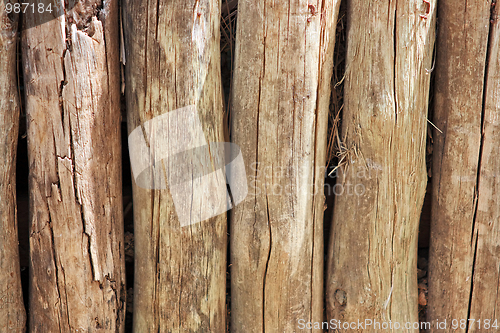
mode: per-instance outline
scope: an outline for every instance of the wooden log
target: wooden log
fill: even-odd
[[[124,332],[125,294],[122,208],[118,36],[118,2],[113,0],[105,2],[93,1],[79,4],[62,15],[41,25],[36,25],[37,15],[26,13],[24,25],[33,27],[22,32],[22,47],[24,66],[29,160],[30,166],[30,199],[31,215],[30,238],[30,332]]]
[[[226,187],[224,178],[218,179],[224,183],[209,190],[203,182],[205,178],[197,176],[192,164],[179,165],[168,155],[159,155],[162,149],[175,150],[188,149],[189,138],[208,142],[223,141],[223,112],[220,61],[220,0],[160,1],[146,2],[126,0],[124,4],[124,22],[127,104],[130,154],[134,176],[133,190],[135,251],[134,304],[134,332],[225,332],[225,314],[227,231],[226,213],[206,219],[197,217],[210,209],[204,203],[212,198],[221,199],[226,210]],[[178,190],[170,177],[174,170],[180,172],[180,178],[193,180],[190,194]],[[134,174],[134,164],[144,162],[151,178],[143,179],[141,174]],[[215,171],[216,153],[209,154],[208,171]],[[184,206],[173,200],[185,194]],[[186,122],[181,121],[183,114],[195,117]],[[184,140],[181,148],[171,142]],[[138,154],[142,148],[148,150],[147,155]],[[137,140],[144,142],[144,148],[138,144]]]
[[[433,162],[433,184],[431,226],[431,236],[429,256],[429,280],[427,317],[432,323],[464,319],[468,319],[472,284],[475,267],[474,258],[478,256],[477,248],[481,242],[478,238],[478,229],[485,233],[484,222],[496,214],[494,210],[481,217],[482,223],[477,221],[477,214],[483,214],[478,209],[478,182],[482,172],[488,172],[488,165],[481,171],[481,149],[486,153],[482,136],[483,101],[490,14],[490,2],[474,1],[461,4],[446,0],[438,1],[439,26],[436,65],[435,90],[434,123],[443,133],[434,131]],[[493,190],[494,183],[485,175],[486,179],[480,182],[485,192],[482,200],[487,200],[488,191]],[[464,328],[458,327],[457,332],[467,332]],[[491,288],[498,288],[496,282]],[[494,237],[491,233],[487,238]],[[489,103],[495,103],[490,98]]]
[[[339,171],[330,241],[328,252],[327,311],[328,320],[339,320],[345,323],[356,323],[355,328],[348,331],[378,332],[387,328],[373,325],[357,326],[358,320],[364,323],[366,318],[389,326],[389,321],[401,324],[399,331],[418,332],[416,328],[404,328],[404,323],[418,322],[417,305],[417,244],[419,219],[427,182],[425,164],[426,132],[430,74],[435,32],[435,1],[430,4],[399,1],[384,3],[376,2],[369,6],[364,1],[350,0],[347,7],[347,53],[341,138],[343,142],[340,153],[345,162]],[[346,326],[337,327],[346,332]]]
[[[324,185],[328,112],[336,22],[340,1],[302,1],[263,2],[239,1],[232,102],[232,141],[240,146],[245,161],[249,190],[247,198],[231,212],[231,332],[295,332],[303,322],[320,322],[323,318],[323,237]]]
[[[17,57],[16,57],[18,17],[7,13],[5,9],[6,1],[0,0],[0,140],[0,199],[0,327],[3,332],[25,332],[26,318],[22,295],[19,260],[16,202],[16,156],[18,140],[19,118],[19,102],[17,78]]]
[[[500,276],[500,259],[498,249],[500,249],[500,207],[497,199],[500,192],[500,153],[499,149],[500,143],[500,23],[499,18],[500,8],[496,5],[492,10],[486,66],[487,71],[484,82],[484,104],[482,128],[482,141],[479,159],[479,172],[477,182],[477,202],[476,217],[474,221],[475,251],[474,267],[472,273],[472,281],[469,319],[482,319],[482,323],[476,322],[470,325],[468,332],[497,331],[500,325],[497,311],[500,301],[498,293]]]

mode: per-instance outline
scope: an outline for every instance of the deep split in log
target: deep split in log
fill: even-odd
[[[455,324],[456,332],[476,332],[496,330],[493,326],[498,302],[499,256],[499,221],[500,213],[497,202],[499,187],[499,128],[499,41],[498,4],[480,1],[474,1],[461,4],[446,0],[439,0],[438,5],[439,26],[436,65],[434,123],[443,133],[434,134],[433,177],[433,193],[429,263],[429,295],[427,319],[435,325],[437,321]]]
[[[22,31],[22,49],[24,69],[29,161],[30,167],[30,206],[31,210],[30,243],[30,332],[124,332],[125,295],[121,171],[119,64],[118,49],[118,1],[90,1],[68,9],[61,15],[54,11],[53,19],[36,22],[43,17],[28,11],[24,18],[24,26],[29,28]]]

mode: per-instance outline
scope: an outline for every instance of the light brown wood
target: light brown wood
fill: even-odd
[[[447,0],[439,0],[439,24],[436,66],[434,123],[443,133],[434,131],[433,162],[433,192],[429,262],[429,281],[427,319],[433,322],[468,319],[472,283],[489,285],[489,294],[494,295],[498,283],[491,284],[483,278],[497,270],[497,265],[484,271],[485,260],[492,260],[483,247],[496,237],[485,232],[490,228],[495,229],[494,225],[487,226],[495,215],[495,207],[489,212],[484,212],[485,202],[496,186],[488,172],[495,162],[487,161],[496,153],[488,150],[494,137],[483,138],[481,128],[490,13],[490,2],[470,1],[458,4]],[[485,115],[484,136],[488,130],[494,135],[494,124]],[[494,80],[489,91],[488,108],[494,106]],[[478,184],[485,191],[481,197],[481,211],[478,204]],[[486,164],[482,165],[481,148]],[[467,332],[464,328],[459,328],[455,332]],[[476,272],[475,257],[480,269]],[[493,81],[496,74],[488,72]],[[489,116],[493,115],[494,109],[489,109]],[[483,236],[478,238],[478,229]],[[492,67],[495,61],[492,54]]]
[[[118,36],[118,1],[110,0],[103,4],[99,1],[90,2],[48,22],[23,31],[22,44],[24,70],[30,176],[30,201],[31,215],[30,238],[30,332],[124,332],[125,297],[121,169]],[[33,20],[33,14],[27,14],[25,20]]]
[[[0,140],[0,257],[0,331],[9,333],[20,332],[25,332],[26,318],[22,295],[20,275],[16,203],[16,156],[18,140],[19,118],[19,98],[17,88],[16,67],[16,56],[18,17],[6,14],[5,7],[6,1],[0,0]]]
[[[198,223],[192,220],[185,226],[181,227],[179,214],[198,214],[204,206],[188,205],[180,209],[175,206],[169,181],[165,189],[159,189],[151,182],[149,188],[134,181],[133,189],[135,252],[134,303],[134,332],[225,332],[225,314],[227,229],[225,213]],[[126,75],[126,90],[129,134],[140,126],[146,131],[147,124],[187,107],[193,107],[198,115],[206,142],[223,141],[223,115],[220,64],[220,4],[219,0],[160,1],[146,2],[126,0],[123,5]],[[163,136],[153,132],[143,137],[146,145],[160,147],[179,136],[199,135],[190,123],[180,123]],[[223,186],[207,193],[204,187],[196,187],[189,202],[197,202],[207,197],[226,196],[225,180]],[[165,158],[160,161],[148,161],[151,169],[156,162],[161,170],[158,174],[166,180],[175,166],[170,158]],[[193,171],[190,165],[184,165],[180,171],[191,177]],[[132,163],[144,158],[130,150]],[[216,158],[215,154],[209,154],[213,162]]]
[[[359,1],[353,0],[348,2],[347,21],[347,53],[341,140],[345,146],[341,151],[347,162],[339,173],[328,255],[327,290],[327,319],[357,324],[349,332],[370,332],[391,331],[373,325],[358,327],[357,322],[369,319],[373,321],[399,323],[401,329],[393,331],[418,332],[418,329],[405,329],[403,324],[417,322],[417,282],[416,269],[418,226],[427,180],[425,165],[426,131],[430,75],[435,32],[435,0],[428,7],[425,2],[392,1],[388,3]]]
[[[271,2],[239,1],[232,102],[232,141],[241,147],[245,163],[249,189],[248,197],[231,212],[231,332],[294,332],[300,329],[300,320],[320,322],[323,318],[323,223],[324,197],[323,193],[326,159],[326,142],[336,22],[340,1],[300,1]]]
[[[500,52],[500,23],[499,18],[500,8],[496,5],[491,15],[494,22],[491,22],[488,47],[487,68],[484,84],[485,89],[482,131],[482,143],[479,163],[478,186],[476,217],[474,221],[474,236],[476,237],[475,256],[472,279],[472,292],[470,302],[470,312],[468,318],[473,319],[482,319],[481,323],[476,322],[470,326],[469,332],[480,332],[497,330],[500,325],[497,312],[500,308],[500,299],[498,293],[500,286],[498,282],[500,278],[500,207],[498,203],[498,197],[500,193]]]

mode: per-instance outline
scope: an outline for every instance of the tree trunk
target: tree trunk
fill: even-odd
[[[474,222],[474,235],[476,236],[475,259],[473,268],[471,301],[469,318],[476,319],[485,318],[481,326],[476,322],[468,332],[480,332],[486,330],[494,330],[493,326],[486,327],[488,318],[491,325],[497,320],[496,325],[498,330],[498,320],[497,313],[500,308],[500,299],[498,294],[500,275],[500,262],[498,249],[500,249],[500,207],[497,200],[500,190],[500,181],[499,177],[500,165],[500,67],[500,23],[498,19],[500,12],[500,8],[495,5],[492,15],[493,21],[490,28],[487,63],[487,71],[484,84],[485,94],[482,129],[482,142],[478,168],[479,168],[476,218]]]
[[[207,142],[223,141],[223,114],[219,44],[220,4],[219,0],[161,1],[145,2],[126,0],[124,4],[124,21],[127,107],[128,111],[129,147],[134,181],[133,185],[135,246],[134,309],[134,332],[225,332],[225,303],[227,235],[226,215],[222,214],[226,209],[226,182],[220,170],[214,170],[219,161],[214,151],[208,151]],[[215,184],[199,173],[197,161],[182,158],[197,150],[206,159],[200,163],[216,178]]]
[[[433,192],[430,251],[429,256],[429,284],[428,319],[434,323],[446,320],[450,325],[453,319],[494,319],[498,284],[498,222],[499,210],[493,202],[498,185],[496,175],[498,168],[498,79],[498,23],[496,19],[490,30],[490,2],[472,1],[457,6],[456,2],[440,0],[438,4],[439,12],[439,43],[436,65],[434,123],[443,133],[435,133],[433,152]],[[469,332],[477,331],[478,327],[476,323],[470,326]],[[466,332],[465,326],[458,326],[456,332]],[[488,35],[490,31],[490,43],[488,52]]]
[[[77,6],[58,17],[42,25],[35,26],[36,16],[29,12],[25,17],[25,26],[34,26],[24,31],[22,40],[27,114],[28,149],[30,168],[30,204],[31,210],[30,247],[30,332],[123,332],[125,296],[121,173],[120,117],[117,1],[111,0],[103,3],[96,1]]]
[[[18,87],[16,75],[17,18],[7,14],[5,10],[5,0],[0,0],[0,139],[0,191],[0,314],[0,326],[4,332],[25,332],[26,316],[23,302],[20,275],[16,205],[16,155],[18,139],[19,113]]]
[[[324,181],[326,158],[326,142],[336,22],[340,1],[289,1],[268,3],[243,1],[239,2],[232,101],[232,140],[241,147],[249,183],[248,197],[232,211],[231,238],[231,332],[293,332],[301,328],[301,320],[320,322],[323,318],[323,239]]]
[[[378,4],[368,7],[365,1],[352,0],[348,2],[347,60],[345,77],[341,156],[347,162],[340,168],[336,192],[332,230],[328,254],[327,295],[327,318],[350,323],[370,319],[381,323],[398,322],[403,330],[405,322],[417,322],[417,282],[416,269],[418,224],[427,181],[425,165],[426,121],[431,63],[435,30],[435,4],[394,1],[386,5]],[[374,325],[358,327],[353,331],[376,332],[385,329]],[[418,328],[405,330],[418,333]],[[345,326],[340,326],[341,331],[347,331]]]

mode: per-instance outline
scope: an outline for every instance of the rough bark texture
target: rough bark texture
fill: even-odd
[[[320,322],[323,318],[323,235],[322,230],[324,199],[323,191],[329,99],[336,20],[340,1],[327,1],[281,1],[272,3],[261,1],[240,1],[238,7],[238,19],[232,99],[232,141],[240,146],[245,160],[249,191],[247,198],[231,212],[231,332],[295,332],[299,327],[299,320]]]
[[[182,228],[178,214],[198,214],[202,206],[189,205],[180,209],[174,205],[171,183],[166,189],[155,189],[155,183],[151,183],[150,190],[133,183],[135,252],[134,307],[134,332],[225,332],[225,302],[227,235],[226,215],[222,214],[199,223],[192,221]],[[144,130],[148,121],[186,107],[194,107],[200,120],[206,141],[223,141],[223,113],[219,46],[220,2],[216,0],[167,1],[163,0],[148,2],[124,0],[124,23],[126,75],[126,88],[129,134],[141,125]],[[161,147],[163,141],[167,147],[169,140],[184,136],[198,136],[191,124],[184,123],[173,129],[164,137],[144,134],[143,138],[148,147]],[[157,166],[163,179],[172,171],[171,159],[156,155],[156,151],[151,151],[149,167]],[[206,193],[206,188],[193,185],[195,190],[188,202],[199,202],[208,196],[226,196],[226,185]],[[189,164],[182,170],[188,177],[194,171]],[[144,158],[131,152],[131,162]]]
[[[417,282],[416,269],[418,224],[427,181],[425,166],[426,122],[430,73],[435,31],[435,3],[396,1],[387,3],[352,0],[348,2],[347,54],[342,132],[343,146],[341,153],[347,161],[339,173],[331,237],[328,254],[327,297],[327,318],[355,323],[368,319],[401,324],[400,330],[418,332],[418,329],[404,329],[404,323],[418,321],[417,308]],[[372,326],[347,331],[344,326],[341,331],[378,332],[382,329]]]
[[[46,23],[24,31],[22,40],[27,116],[28,148],[30,168],[30,208],[31,212],[30,241],[30,332],[123,332],[125,287],[124,272],[121,166],[118,37],[118,12],[117,1],[111,0],[104,2],[86,2],[75,7],[69,12]],[[34,20],[33,14],[26,14],[25,20]]]
[[[17,221],[16,214],[16,152],[18,140],[19,112],[19,102],[17,88],[16,68],[17,24],[17,17],[9,15],[4,11],[6,1],[0,0],[0,143],[0,284],[0,327],[3,332],[25,332],[26,316],[22,296],[19,261]]]
[[[495,230],[494,216],[499,214],[493,207],[486,208],[491,202],[489,196],[495,194],[495,183],[493,179],[495,152],[492,148],[495,130],[495,93],[495,73],[489,71],[490,84],[488,100],[483,102],[490,13],[490,1],[469,1],[458,4],[452,1],[443,0],[438,2],[439,27],[436,66],[434,123],[443,133],[434,133],[433,162],[433,195],[431,225],[431,239],[429,259],[429,284],[428,319],[435,325],[436,321],[467,319],[469,315],[474,319],[488,319],[483,317],[472,317],[470,306],[471,289],[474,275],[479,274],[474,283],[489,285],[489,293],[496,296],[497,282],[491,284],[485,279],[487,275],[498,271],[498,265],[491,266],[486,274],[485,265],[491,264],[492,257],[485,253],[495,248],[495,233],[488,232]],[[491,54],[491,65],[495,68],[498,54]],[[478,186],[482,187],[484,192],[478,205]],[[483,112],[483,103],[488,109],[488,117]],[[475,263],[480,264],[480,271],[475,271]],[[486,138],[486,130],[491,131],[491,137]],[[482,134],[482,116],[485,122]],[[459,327],[457,332],[467,332]],[[482,165],[483,157],[486,164]]]

